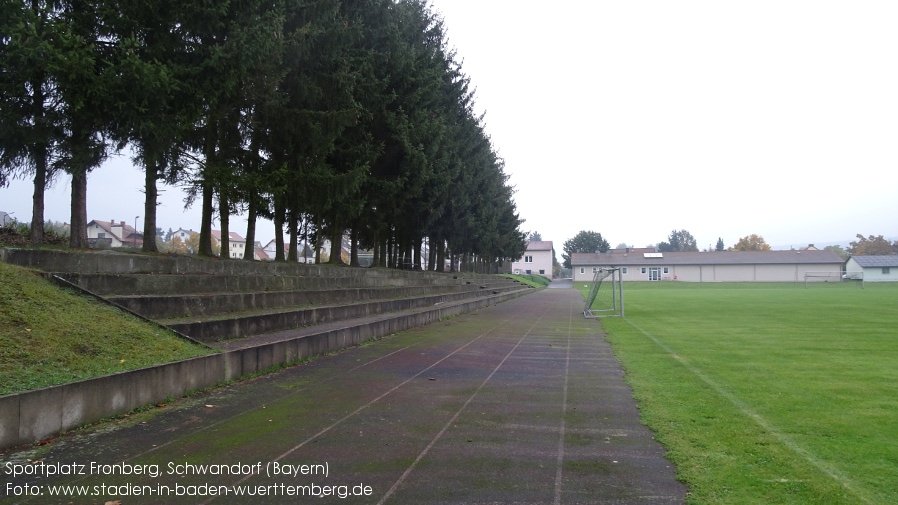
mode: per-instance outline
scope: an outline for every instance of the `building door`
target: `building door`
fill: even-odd
[[[661,277],[661,271],[660,267],[651,267],[649,270],[649,280],[652,281],[660,281]]]

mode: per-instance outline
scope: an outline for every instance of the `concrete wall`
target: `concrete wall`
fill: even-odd
[[[306,357],[319,355],[358,344],[368,339],[380,337],[521,296],[527,290],[519,290],[453,304],[447,304],[410,314],[387,316],[374,321],[242,350],[237,350],[62,385],[0,397],[0,449],[35,442],[76,427],[187,393],[213,386]]]
[[[250,276],[296,276],[311,277],[403,279],[413,276],[417,279],[440,279],[451,278],[459,274],[417,271],[413,272],[394,269],[365,269],[291,263],[210,259],[193,256],[157,256],[130,254],[111,251],[68,251],[17,249],[0,249],[0,260],[7,263],[53,272],[128,274],[142,273],[159,274],[188,274]],[[477,274],[464,274],[467,278],[478,277]]]

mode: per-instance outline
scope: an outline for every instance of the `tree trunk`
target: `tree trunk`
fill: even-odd
[[[436,270],[442,273],[445,269],[446,251],[445,241],[441,239],[438,241],[438,245],[436,261],[437,266]]]
[[[283,233],[283,229],[285,218],[285,207],[275,197],[274,228],[275,226],[275,261],[285,261]]]
[[[213,212],[213,190],[211,182],[204,180],[202,184],[201,223],[200,228],[199,249],[198,256],[214,257],[215,255],[212,249],[212,240],[211,227]]]
[[[395,253],[395,249],[394,245],[396,240],[392,234],[388,238],[385,244],[386,251],[386,255],[385,255],[387,263],[385,266],[389,268],[393,268],[396,266]]]
[[[88,249],[87,230],[87,218],[86,205],[87,183],[87,174],[82,166],[78,169],[73,169],[71,185],[71,202],[70,247],[74,249]]]
[[[44,220],[45,194],[47,179],[47,148],[42,144],[35,149],[34,157],[35,167],[32,217],[30,233],[30,241],[32,245],[39,245],[44,243]]]
[[[158,252],[155,238],[156,236],[156,216],[158,193],[157,187],[158,171],[158,166],[154,153],[148,154],[149,149],[144,146],[145,184],[145,204],[144,209],[143,244],[141,250],[144,252]]]
[[[298,261],[298,218],[297,213],[292,209],[288,214],[289,237],[290,245],[287,260],[294,263]]]
[[[255,240],[256,218],[258,202],[256,195],[252,194],[249,196],[248,209],[246,238],[246,245],[243,259],[249,261],[254,261],[255,245]]]
[[[227,192],[219,190],[219,210],[221,229],[221,235],[219,257],[222,259],[231,259],[231,249],[229,233],[229,202]]]
[[[358,259],[358,235],[357,228],[354,226],[350,232],[350,266],[357,267],[361,267]]]
[[[421,251],[423,244],[422,242],[423,240],[420,236],[412,241],[414,249],[413,252],[413,269],[418,270],[422,270],[422,258]]]
[[[331,251],[329,260],[329,264],[345,266],[346,264],[342,258],[342,244],[343,230],[339,228],[335,222],[332,226],[331,237],[330,236],[331,244]]]

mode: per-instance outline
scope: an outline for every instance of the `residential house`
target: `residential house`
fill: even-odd
[[[836,277],[841,273],[844,262],[835,252],[807,250],[727,252],[632,252],[617,250],[603,254],[589,253],[572,253],[573,281],[592,281],[596,269],[619,266],[622,280],[627,281],[675,281],[698,282],[804,282],[806,273],[833,273]]]
[[[513,262],[511,267],[512,273],[519,274],[537,274],[545,276],[551,279],[553,276],[553,241],[528,241],[526,245],[526,249],[523,257]]]
[[[300,243],[299,246],[299,255],[297,261],[303,263],[315,263],[315,255],[309,248]],[[267,257],[263,259],[272,260],[276,257],[276,241],[273,239],[260,249]],[[289,240],[285,238],[284,243],[285,252],[284,250],[285,259],[289,255],[290,245]]]
[[[869,282],[898,281],[898,255],[880,255],[876,256],[851,256],[847,261],[845,265],[845,270],[847,278],[856,278],[860,277],[865,282]]]
[[[92,220],[87,225],[88,242],[90,247],[101,248],[133,247],[138,248],[142,247],[143,243],[143,235],[135,230],[132,226],[123,221],[118,221],[112,220],[108,221]]]
[[[229,232],[229,246],[228,251],[219,251],[220,256],[227,256],[234,259],[241,259],[243,258],[246,246],[246,240],[240,235],[235,232]],[[215,249],[220,246],[222,239],[221,230],[211,230],[212,240],[212,248]]]
[[[7,212],[1,211],[0,212],[0,227],[1,227],[15,223],[15,219],[9,214]]]

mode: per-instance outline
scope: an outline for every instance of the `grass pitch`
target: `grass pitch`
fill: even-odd
[[[898,363],[898,285],[869,283],[861,290],[853,284],[815,285],[806,290],[802,284],[732,284],[626,283],[624,289],[627,317],[602,319],[617,356],[622,362],[647,424],[654,429],[690,489],[689,504],[795,503],[869,504],[898,503]]]

